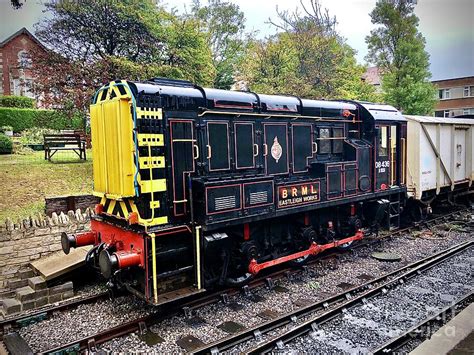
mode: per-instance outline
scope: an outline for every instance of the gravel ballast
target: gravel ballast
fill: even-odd
[[[324,299],[331,295],[344,291],[344,282],[356,286],[365,283],[367,275],[374,278],[464,241],[472,239],[472,234],[454,231],[447,232],[440,231],[441,238],[424,238],[408,235],[385,241],[381,247],[364,247],[341,255],[337,258],[335,270],[327,260],[312,265],[292,280],[279,280],[277,284],[288,289],[288,292],[269,291],[265,286],[251,292],[265,298],[260,302],[253,302],[242,294],[230,297],[230,301],[242,304],[242,310],[234,310],[221,302],[199,308],[195,313],[205,321],[196,325],[189,325],[184,316],[176,316],[153,325],[150,330],[160,336],[165,341],[152,346],[148,345],[135,333],[106,342],[100,346],[101,350],[116,352],[184,352],[175,342],[187,335],[192,335],[206,343],[218,340],[228,334],[217,326],[226,321],[234,321],[246,327],[250,327],[266,321],[257,314],[266,310],[271,310],[281,314],[295,310],[297,299],[306,299],[312,302]],[[34,352],[44,351],[53,347],[70,342],[151,313],[154,309],[132,296],[124,296],[119,298],[81,306],[74,309],[59,313],[40,323],[21,328],[19,332],[29,344]],[[371,253],[379,250],[393,252],[402,256],[401,261],[389,263],[378,261],[370,257]],[[245,350],[245,344],[235,351]]]
[[[165,342],[153,346],[149,346],[143,342],[136,342],[136,335],[115,339],[102,345],[102,350],[113,351],[135,350],[140,351],[173,352],[183,352],[182,348],[177,345],[176,341],[186,335],[194,335],[205,343],[215,341],[229,334],[215,327],[227,320],[232,320],[248,327],[254,326],[265,321],[256,314],[266,310],[271,310],[282,314],[294,310],[296,299],[306,299],[313,302],[324,299],[331,295],[344,291],[341,284],[348,283],[354,286],[361,285],[367,281],[364,276],[369,275],[376,278],[386,273],[427,256],[434,254],[446,248],[470,239],[469,233],[459,233],[451,232],[442,234],[444,239],[404,238],[398,238],[383,243],[382,249],[400,254],[403,259],[399,262],[391,263],[381,262],[369,257],[375,248],[365,248],[341,255],[338,260],[336,270],[331,270],[325,262],[308,267],[307,271],[298,280],[292,281],[285,280],[277,283],[290,291],[286,293],[268,291],[265,287],[251,292],[265,298],[263,302],[254,303],[241,294],[230,300],[244,305],[241,311],[235,311],[221,303],[204,307],[198,310],[198,315],[204,319],[206,323],[196,326],[190,326],[184,321],[184,317],[176,317],[181,319],[181,323],[173,322],[170,327],[169,322],[161,322],[150,329],[164,338]],[[238,353],[243,352],[254,344],[249,342],[230,352]],[[184,327],[174,325],[185,323]],[[301,318],[298,323],[305,320]]]

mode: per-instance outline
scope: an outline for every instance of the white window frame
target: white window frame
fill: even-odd
[[[450,93],[450,88],[446,88],[448,89],[439,89],[440,96],[439,99],[442,100],[446,100],[451,98]]]
[[[12,80],[12,84],[13,90],[12,89],[13,95],[17,96],[21,96],[22,92],[21,87],[21,80],[20,78],[16,78]]]
[[[450,116],[450,112],[452,111],[448,110],[444,110],[443,117],[445,118],[449,118]]]
[[[463,96],[466,97],[470,97],[474,96],[474,86],[470,85],[469,86],[465,86],[463,90]]]

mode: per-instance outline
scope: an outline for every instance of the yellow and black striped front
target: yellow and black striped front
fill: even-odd
[[[145,227],[166,224],[168,220],[165,210],[167,184],[165,174],[166,161],[164,150],[164,137],[162,125],[163,112],[157,100],[137,100],[127,81],[114,81],[102,87],[97,93],[91,106],[91,123],[92,149],[94,169],[94,194],[102,198],[103,213],[116,218],[129,220],[134,215],[133,221]]]

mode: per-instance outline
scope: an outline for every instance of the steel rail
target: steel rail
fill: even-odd
[[[464,305],[468,305],[474,301],[474,291],[471,291],[449,306],[446,307],[434,315],[425,319],[396,337],[389,340],[385,343],[377,348],[371,351],[372,354],[379,355],[396,352],[411,340],[416,337],[423,336],[421,329],[431,326],[433,324],[443,324],[447,314],[457,307]],[[465,308],[463,306],[458,313]]]
[[[168,318],[172,316],[182,314],[184,308],[188,308],[192,310],[220,301],[223,295],[232,296],[241,292],[241,289],[235,288],[230,288],[210,293],[205,293],[185,301],[172,301],[167,305],[166,311],[161,310],[153,313],[147,316],[136,319],[113,328],[108,329],[94,335],[88,336],[58,347],[45,351],[49,353],[66,349],[93,350],[96,344],[100,344],[117,337],[125,335],[139,330],[145,326],[155,323]],[[36,321],[40,321],[44,319],[58,311],[63,311],[85,303],[91,303],[107,297],[106,291],[105,293],[78,300],[46,309],[13,318],[3,320],[0,324],[5,330],[15,326],[20,327]],[[391,231],[388,234],[379,236],[375,238],[368,238],[355,245],[351,249],[341,252],[350,252],[356,248],[360,248],[370,246],[384,240],[407,232],[415,227],[424,226],[428,223],[432,223],[439,222],[444,223],[448,221],[450,217],[459,217],[461,213],[468,211],[469,208],[455,211],[445,215],[434,218],[430,220],[414,224],[408,227]],[[265,285],[268,279],[279,279],[285,276],[289,271],[295,273],[300,272],[302,268],[288,267],[269,274],[260,275],[258,278],[250,282],[249,289],[251,290]],[[325,259],[331,258],[341,253],[340,251],[323,254],[307,263],[311,265]]]
[[[276,336],[264,342],[249,350],[248,353],[255,354],[267,353],[272,351],[276,348],[281,350],[285,344],[315,329],[320,325],[340,315],[343,310],[360,303],[369,298],[384,293],[388,289],[404,283],[408,280],[444,262],[451,257],[465,250],[473,245],[474,241],[467,241],[425,259],[421,261],[415,262],[416,266],[411,264],[394,272],[409,269],[401,275],[397,276],[392,279],[388,279],[385,275],[378,279],[370,282],[372,286],[376,283],[381,283],[371,288],[357,296],[353,297],[348,300],[321,314],[314,316],[284,333]],[[291,316],[287,315],[282,319],[278,319],[268,323],[274,323],[271,328],[267,323],[265,328],[268,328],[267,332],[290,322]],[[259,332],[263,333],[261,328]],[[313,305],[314,308],[318,308]]]
[[[53,306],[17,315],[12,317],[8,317],[0,320],[0,333],[10,329],[22,327],[26,325],[44,320],[56,312],[63,311],[79,306],[79,305],[91,303],[105,299],[109,296],[108,292],[106,291],[98,294],[80,298]],[[462,209],[445,215],[434,218],[430,220],[416,223],[412,226],[391,231],[389,234],[383,235],[376,238],[367,238],[354,245],[352,249],[368,246],[388,238],[408,232],[413,228],[421,227],[425,227],[429,224],[435,222],[447,222],[449,217],[457,216],[470,209]],[[340,253],[330,252],[308,261],[308,265],[311,265],[323,259],[332,257]],[[277,274],[281,274],[295,268],[288,268],[282,271],[278,271]],[[277,277],[280,275],[272,275],[264,277]]]

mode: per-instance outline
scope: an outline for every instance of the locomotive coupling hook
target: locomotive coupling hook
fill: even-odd
[[[62,232],[61,237],[61,241],[62,249],[65,254],[69,254],[71,248],[76,248],[81,246],[90,245],[94,245],[96,242],[96,232],[91,232],[81,233],[76,235],[70,234],[65,233],[67,232]]]

